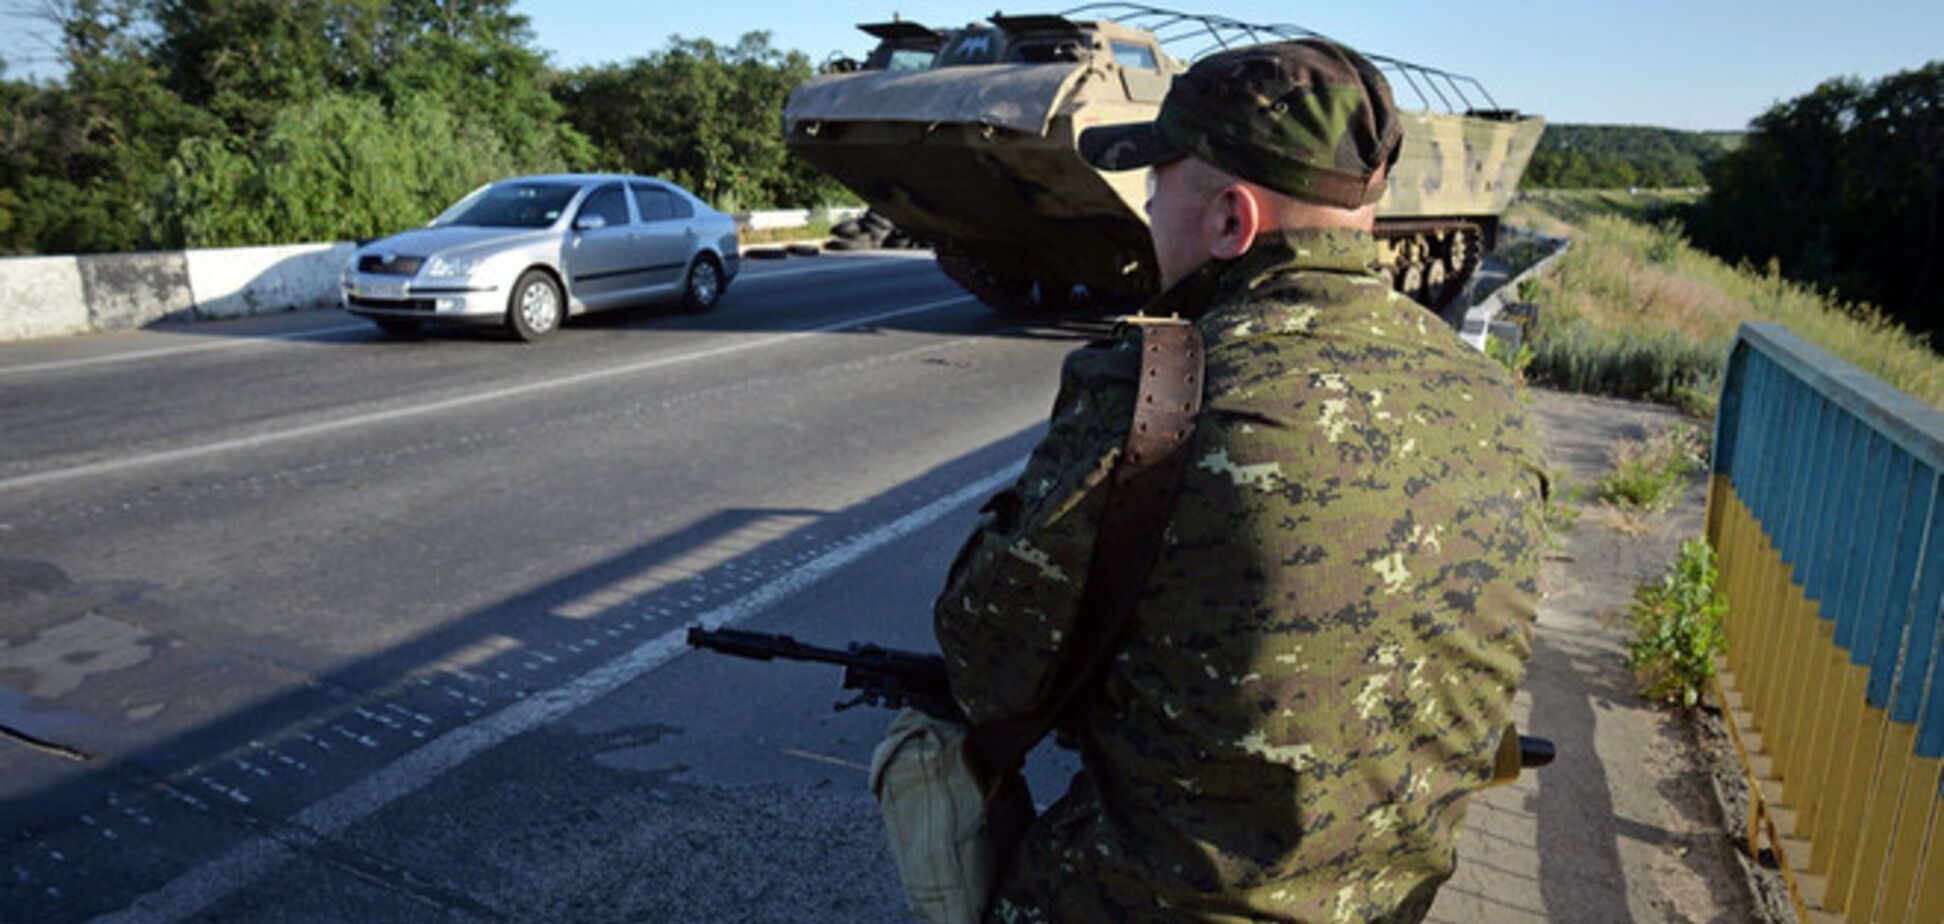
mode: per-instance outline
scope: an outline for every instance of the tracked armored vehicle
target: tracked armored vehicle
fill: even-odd
[[[787,146],[856,193],[905,232],[934,246],[944,272],[995,309],[1012,312],[1054,311],[1078,307],[1125,311],[1159,288],[1145,214],[1146,174],[1100,172],[1079,157],[1079,132],[1096,126],[1153,119],[1173,77],[1197,57],[1229,47],[1316,34],[1291,26],[1261,26],[1122,3],[1094,3],[1056,15],[999,16],[947,31],[900,20],[859,26],[879,43],[862,63],[808,81],[791,93],[784,116]],[[1372,54],[1404,104],[1408,88],[1423,108],[1406,110],[1403,150],[1378,209],[1377,233],[1385,269],[1398,289],[1439,311],[1452,304],[1497,236],[1498,225],[1542,131],[1543,120],[1499,108],[1476,80]],[[1489,108],[1473,107],[1472,93],[1484,98]]]

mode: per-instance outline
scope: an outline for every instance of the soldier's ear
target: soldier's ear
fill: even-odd
[[[1217,261],[1238,258],[1249,250],[1268,216],[1267,205],[1255,191],[1245,184],[1232,183],[1220,190],[1211,200],[1207,230],[1209,256]]]

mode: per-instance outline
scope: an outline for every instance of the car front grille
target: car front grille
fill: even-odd
[[[421,257],[397,256],[387,263],[381,255],[366,255],[359,258],[357,270],[361,272],[375,274],[409,276],[417,274],[425,260]]]
[[[375,299],[353,296],[348,298],[350,307],[376,310],[432,313],[435,309],[434,299]]]

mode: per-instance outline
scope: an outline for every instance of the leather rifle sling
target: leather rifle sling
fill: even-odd
[[[1201,337],[1191,321],[1143,319],[1128,321],[1139,329],[1141,362],[1134,414],[1121,456],[1109,476],[1108,491],[1091,555],[1076,622],[1056,661],[1053,706],[1037,713],[976,725],[971,732],[971,742],[988,786],[995,789],[1006,775],[1020,767],[1027,753],[1056,725],[1080,692],[1101,675],[1163,545],[1163,535],[1188,457],[1197,414],[1201,406],[1204,363]]]

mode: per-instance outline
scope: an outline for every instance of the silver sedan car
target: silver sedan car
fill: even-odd
[[[670,182],[636,176],[567,174],[513,178],[489,184],[466,196],[425,227],[375,241],[358,249],[342,278],[342,306],[390,333],[409,332],[428,320],[502,325],[517,338],[530,341],[557,329],[569,315],[651,301],[679,301],[694,312],[712,309],[740,267],[739,241],[735,221]]]

